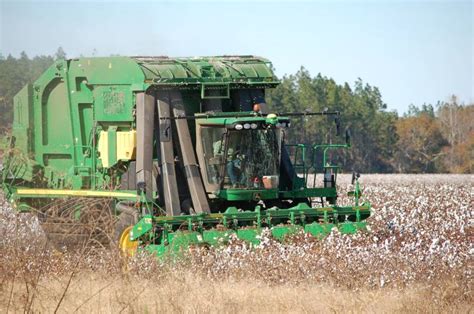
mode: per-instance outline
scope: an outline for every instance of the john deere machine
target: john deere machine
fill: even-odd
[[[224,56],[195,58],[134,57],[85,58],[57,61],[34,83],[26,86],[14,97],[14,118],[10,147],[5,154],[1,179],[4,193],[18,211],[36,213],[48,233],[77,232],[93,213],[108,211],[115,219],[116,239],[124,252],[132,253],[138,249],[144,249],[159,255],[182,250],[195,245],[215,245],[226,242],[232,234],[245,241],[258,245],[262,230],[267,227],[274,238],[284,241],[287,236],[302,230],[317,237],[326,235],[335,227],[345,234],[366,228],[364,220],[370,215],[370,204],[359,203],[360,191],[357,181],[353,192],[354,202],[353,206],[338,206],[336,181],[339,167],[329,161],[329,150],[350,148],[350,135],[339,143],[288,144],[284,135],[295,117],[316,115],[333,117],[339,132],[339,112],[272,112],[265,103],[265,91],[279,84],[267,59],[251,56]],[[69,220],[57,220],[55,216],[65,217]]]

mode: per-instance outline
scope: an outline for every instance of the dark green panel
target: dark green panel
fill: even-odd
[[[87,149],[86,145],[92,142],[91,141],[91,133],[93,125],[93,108],[91,103],[78,103],[79,109],[79,120],[80,118],[79,124],[82,144],[83,146],[83,154]]]
[[[31,130],[33,116],[32,107],[32,85],[29,84],[22,89],[14,98],[14,106],[13,135],[15,138],[15,147],[26,154],[31,152],[34,139]]]
[[[132,92],[129,86],[100,86],[95,88],[93,94],[94,94],[95,104],[96,120],[101,121],[115,122],[122,121],[133,121],[133,116],[132,112],[134,104],[133,101]]]
[[[98,58],[82,58],[70,61],[69,70],[71,77],[82,77],[86,78],[86,83],[91,86],[104,85],[127,85],[135,91],[143,91],[146,87],[144,75],[136,61],[128,57],[100,57]]]
[[[299,231],[303,229],[303,227],[301,226],[295,225],[292,225],[288,226],[277,226],[273,227],[271,231],[273,237],[281,241],[283,241],[287,236],[295,234]]]
[[[53,169],[68,169],[72,164],[72,156],[69,154],[58,154],[48,153],[43,155],[44,161],[44,165]]]
[[[59,78],[51,82],[51,83],[45,91],[42,98],[43,112],[43,133],[44,137],[43,141],[43,145],[53,147],[61,146],[61,149],[72,146],[72,128],[71,115],[69,107],[69,102],[66,87],[63,81]]]

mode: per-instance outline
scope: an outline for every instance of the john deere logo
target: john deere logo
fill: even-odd
[[[109,115],[120,114],[124,112],[125,106],[125,97],[124,92],[120,91],[110,90],[103,92],[103,97],[104,113]]]

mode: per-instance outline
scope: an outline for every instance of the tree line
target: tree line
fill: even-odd
[[[344,127],[351,130],[352,148],[345,152],[334,153],[333,160],[343,165],[344,171],[419,173],[473,173],[474,167],[474,104],[460,104],[454,95],[447,101],[439,101],[436,105],[424,104],[420,108],[410,104],[408,112],[400,116],[394,111],[389,111],[378,88],[365,83],[359,78],[352,86],[347,83],[338,84],[332,79],[319,74],[312,76],[303,66],[296,74],[284,76],[281,84],[267,95],[267,101],[276,112],[295,112],[340,111]],[[287,134],[287,142],[294,143],[316,144],[326,142],[337,143],[345,141],[334,136],[335,122],[333,117],[303,117],[299,119],[293,119],[291,128]]]
[[[345,151],[332,152],[332,159],[343,166],[343,171],[379,172],[434,173],[438,172],[461,173],[474,173],[474,104],[460,104],[455,96],[447,101],[441,101],[434,105],[426,104],[419,107],[411,105],[408,112],[400,116],[397,112],[388,110],[377,87],[368,84],[359,79],[353,84],[338,84],[333,79],[319,74],[312,76],[303,66],[296,74],[285,75],[277,88],[267,93],[267,101],[271,109],[277,112],[294,112],[341,111],[342,136],[336,136],[337,126],[332,116],[305,116],[293,118],[291,127],[286,134],[286,143],[297,143],[314,144],[327,142],[334,143],[344,143],[344,129],[350,129],[352,149]],[[54,56],[37,56],[30,59],[24,51],[18,59],[10,55],[6,57],[0,55],[0,133],[6,134],[11,126],[13,114],[13,97],[23,86],[36,80],[55,60],[67,56],[61,47]],[[316,161],[320,162],[321,156],[318,156]]]

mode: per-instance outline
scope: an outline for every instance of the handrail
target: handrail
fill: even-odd
[[[332,149],[346,149],[351,147],[347,144],[318,144],[314,145],[308,144],[286,144],[285,147],[292,147],[296,148],[294,154],[290,154],[290,160],[294,168],[303,169],[303,178],[305,181],[306,188],[308,184],[309,174],[312,168],[314,170],[314,174],[313,178],[312,187],[316,186],[316,176],[318,168],[316,164],[317,154],[318,150],[322,150],[323,155],[322,166],[322,170],[329,169],[335,169],[336,174],[340,166],[336,165],[333,165],[328,161],[327,152]],[[308,166],[306,157],[309,152],[310,156],[310,163]],[[301,163],[297,163],[299,152],[301,153]],[[296,170],[294,173],[293,181],[294,183],[297,176]]]

